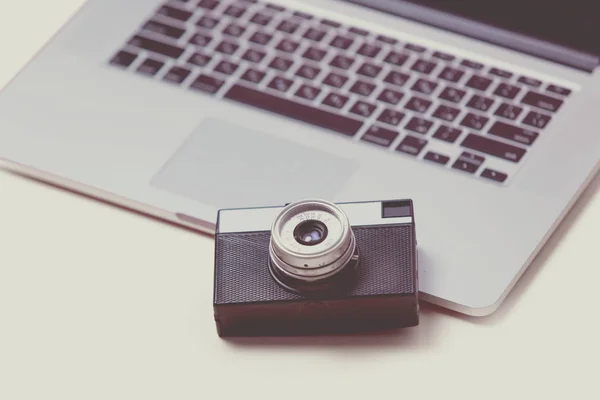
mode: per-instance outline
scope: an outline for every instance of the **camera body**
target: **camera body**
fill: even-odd
[[[213,302],[215,320],[219,336],[270,336],[354,333],[416,326],[419,322],[418,275],[415,225],[412,201],[408,199],[343,203],[332,203],[317,199],[307,199],[281,206],[240,209],[223,209],[218,212],[215,241],[214,297]]]

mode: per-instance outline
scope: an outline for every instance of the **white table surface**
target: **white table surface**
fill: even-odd
[[[216,336],[211,304],[213,239],[8,173],[0,170],[0,399],[183,399],[251,397],[266,399],[347,398],[441,398],[448,394],[480,399],[555,395],[559,398],[600,399],[599,381],[600,335],[598,294],[600,286],[600,179],[593,184],[499,311],[487,318],[468,318],[424,305],[420,327],[397,334],[369,335],[350,338],[334,337],[224,341]],[[0,88],[6,84],[83,1],[0,0]]]

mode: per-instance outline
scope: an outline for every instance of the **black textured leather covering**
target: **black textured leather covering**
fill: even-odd
[[[269,244],[270,232],[266,232],[217,234],[216,239],[215,289],[214,296],[215,304],[233,304],[274,301],[297,300],[302,298],[285,290],[274,281],[268,270]],[[389,225],[372,227],[353,227],[360,253],[360,263],[358,268],[357,281],[347,294],[348,297],[408,294],[415,294],[415,248],[412,225]]]

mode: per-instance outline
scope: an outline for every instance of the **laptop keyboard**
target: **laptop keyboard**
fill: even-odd
[[[110,60],[111,65],[207,95],[240,103],[319,127],[365,144],[497,183],[508,182],[571,93],[570,89],[471,60],[326,19],[256,0],[170,0],[161,5]]]

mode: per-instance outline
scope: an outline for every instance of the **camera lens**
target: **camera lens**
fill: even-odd
[[[323,222],[316,220],[307,220],[297,225],[294,231],[294,236],[298,243],[308,246],[313,246],[318,244],[322,242],[327,236],[327,228]]]
[[[327,201],[315,199],[307,199],[288,204],[277,216],[273,223],[271,231],[269,267],[274,278],[284,286],[295,291],[309,292],[325,286],[329,286],[331,282],[343,281],[342,277],[349,275],[349,271],[353,271],[358,263],[358,250],[353,232],[347,217],[343,211],[335,204]]]

